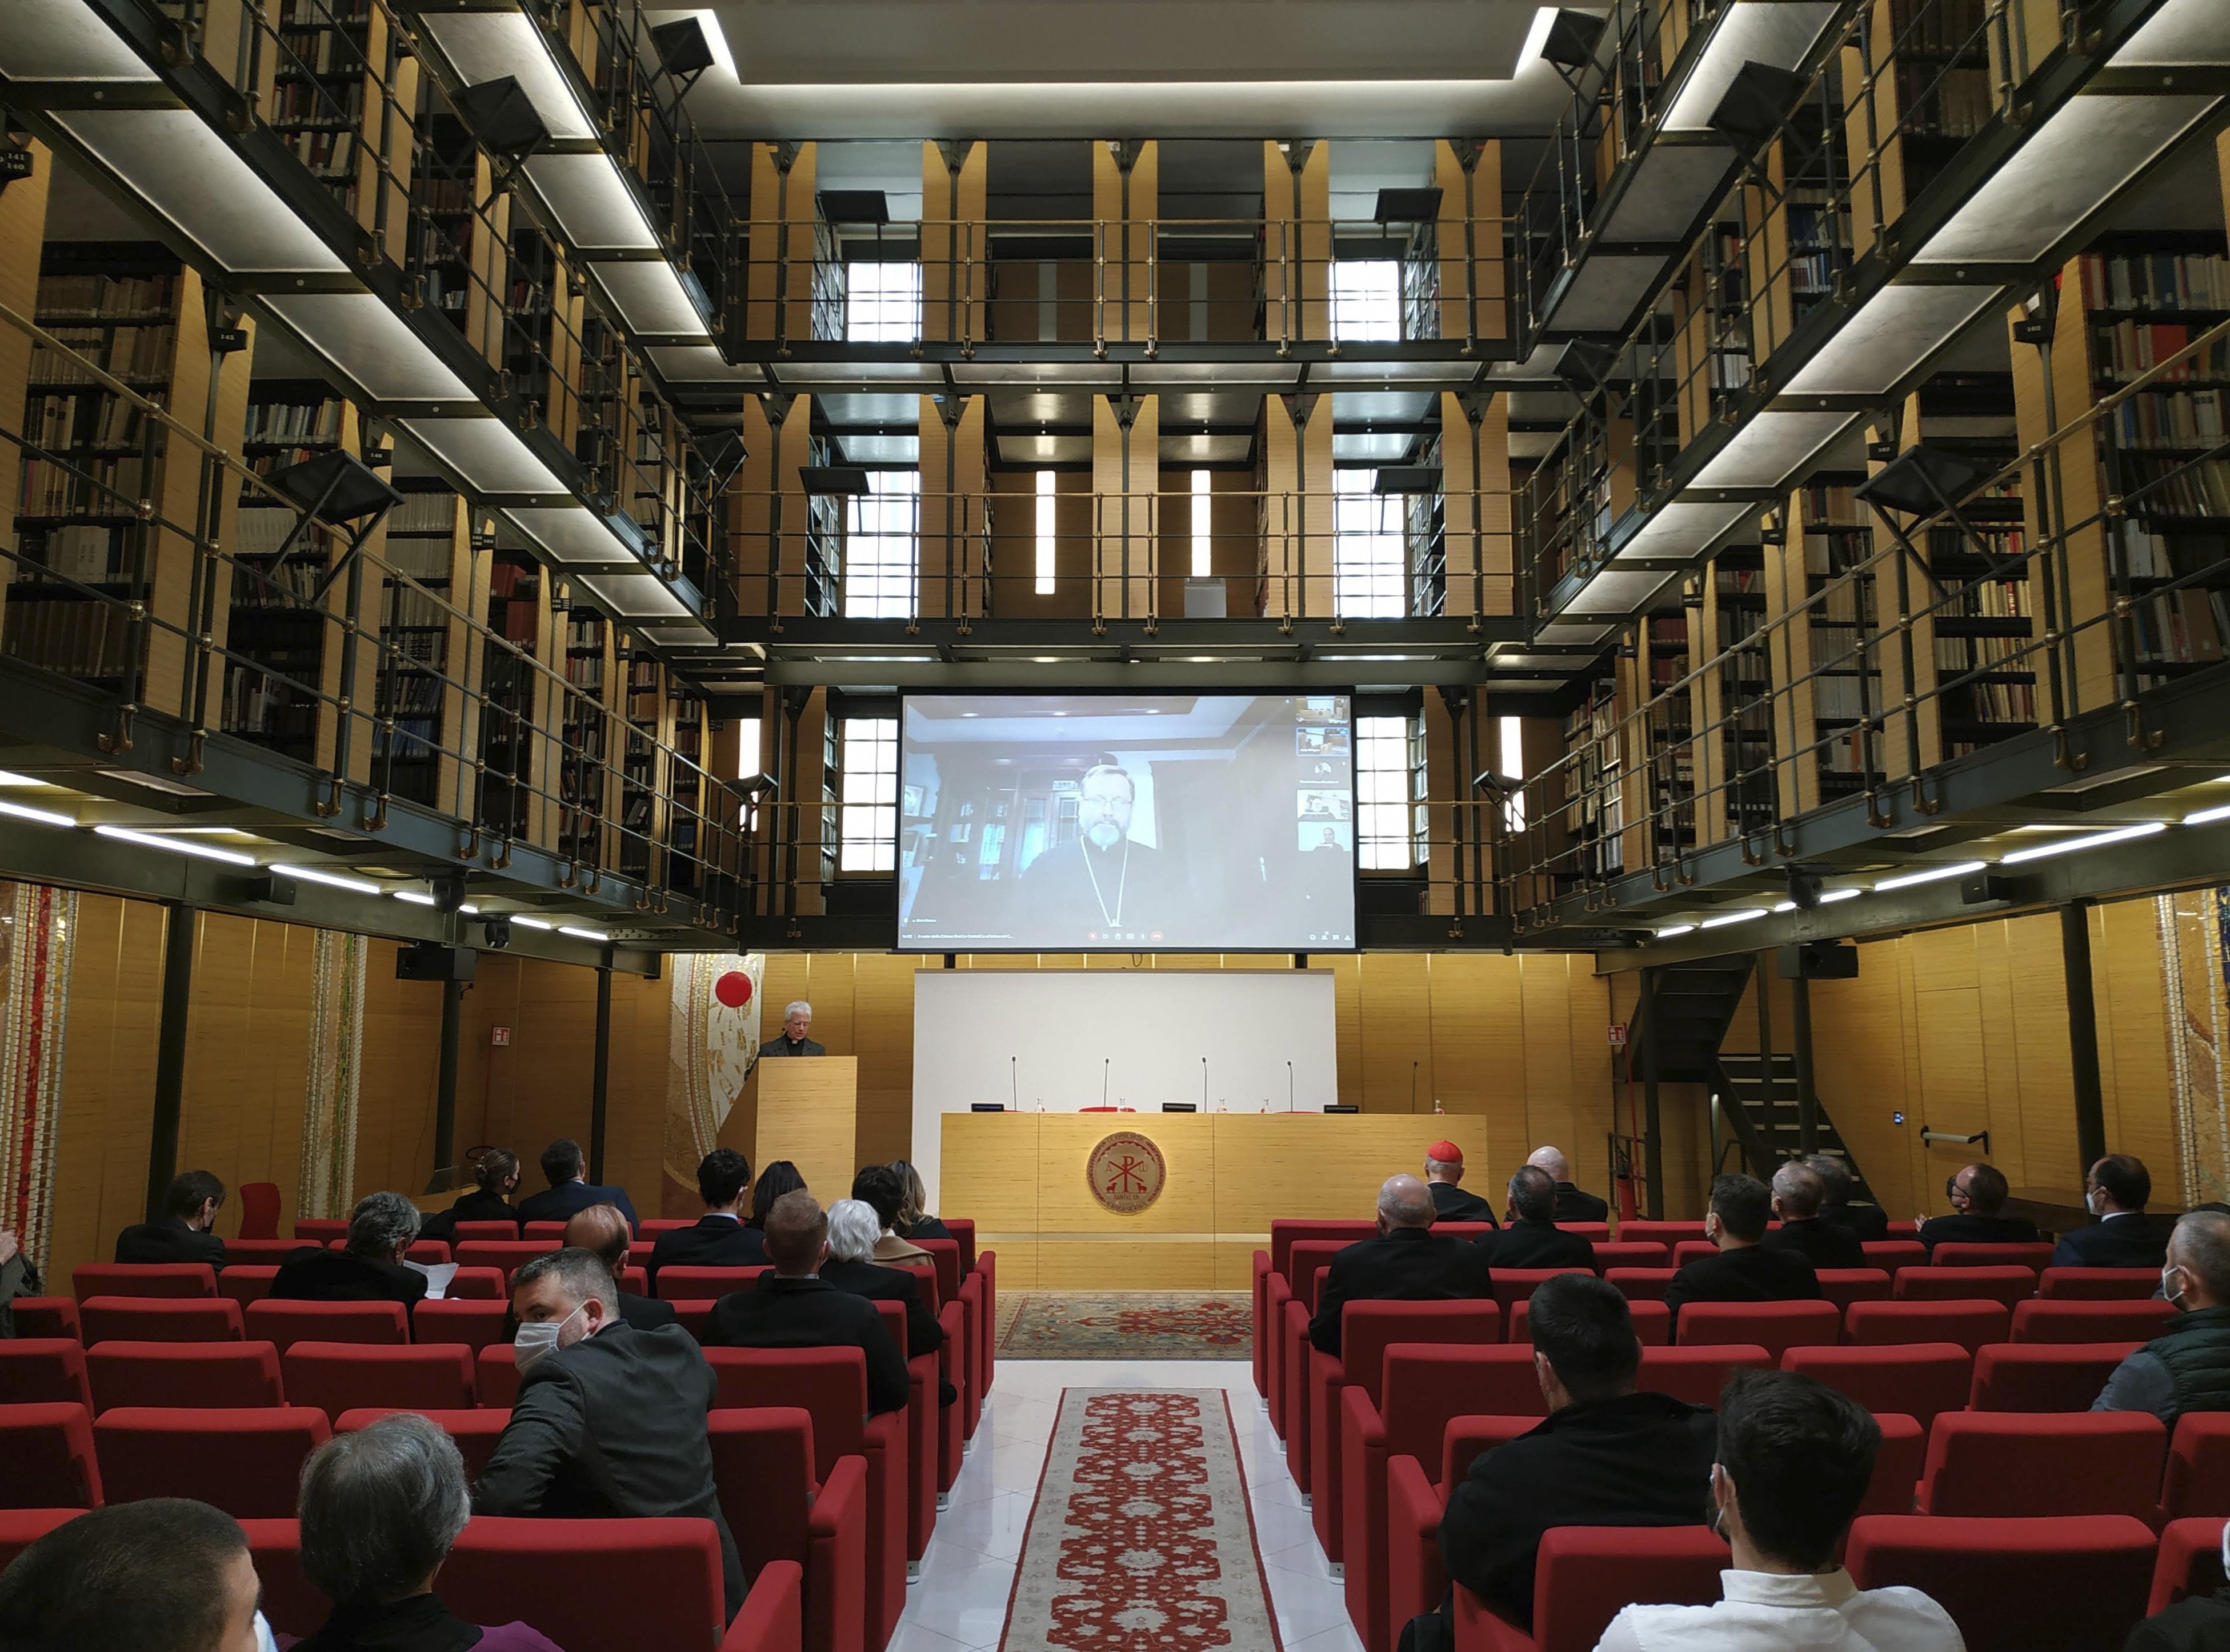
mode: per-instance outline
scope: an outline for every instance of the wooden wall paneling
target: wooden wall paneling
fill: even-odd
[[[1363,1065],[1361,1047],[1363,1021],[1362,982],[1363,959],[1362,954],[1344,954],[1323,960],[1312,959],[1312,966],[1327,968],[1334,983],[1335,1057],[1338,1068],[1336,1094],[1340,1103],[1366,1106]],[[1284,1111],[1288,1098],[1273,1095],[1269,1102],[1270,1111]]]
[[[1149,395],[1123,400],[1100,396],[1092,397],[1092,519],[1089,529],[1092,559],[1092,613],[1094,618],[1152,619],[1155,614],[1159,463],[1159,397]]]
[[[1431,1110],[1432,1085],[1428,961],[1424,954],[1377,953],[1362,957],[1359,985],[1362,1103],[1367,1112],[1406,1113]]]
[[[1034,1242],[1002,1236],[1037,1232],[1041,1227],[1040,1183],[1037,1172],[1040,1131],[1047,1115],[954,1113],[943,1118],[942,1205],[955,1215],[965,1211],[977,1224],[978,1245],[998,1250],[1001,1283],[1009,1289],[1036,1285],[1037,1248]]]
[[[1273,341],[1323,340],[1330,337],[1330,269],[1332,253],[1330,221],[1329,144],[1324,140],[1301,139],[1289,143],[1266,139],[1264,145],[1264,197],[1266,224],[1263,277],[1266,337]]]
[[[1467,410],[1465,397],[1446,391],[1440,397],[1447,576],[1444,610],[1448,615],[1507,615],[1516,611],[1507,401],[1500,397]]]
[[[858,1145],[861,1165],[912,1157],[912,1084],[915,975],[921,967],[937,968],[938,960],[893,954],[860,954],[856,962],[852,1047],[860,1062]]]
[[[944,341],[975,340],[987,338],[988,253],[985,223],[989,148],[975,139],[945,145],[926,139],[922,145],[923,222],[921,231],[923,303],[922,335],[925,339]],[[948,148],[958,157],[957,166],[948,164]]]
[[[397,943],[376,938],[368,941],[354,1192],[358,1197],[381,1189],[414,1195],[425,1186],[433,1167],[433,1128],[439,1069],[441,989],[438,984],[397,981],[394,973]],[[474,986],[467,995],[460,1034],[461,1053],[454,1141],[456,1152],[491,1139],[485,1133],[484,1096],[486,1031],[474,1039],[474,1010],[490,990],[489,981],[515,965],[482,954]],[[539,1143],[521,1153],[526,1169],[523,1189],[532,1191],[541,1181],[533,1163]],[[277,1178],[291,1202],[295,1177]],[[520,1152],[519,1145],[498,1137],[497,1143]]]
[[[2027,1186],[2023,1099],[2029,1075],[2024,1070],[2014,1020],[2014,1003],[2021,991],[2014,979],[2011,926],[2003,922],[1976,926],[1975,954],[1982,1015],[1982,1080],[1991,1139],[1991,1159],[2015,1186]]]
[[[1581,1141],[1574,1136],[1576,1113],[1573,1102],[1578,1075],[1573,1059],[1569,1019],[1563,997],[1569,982],[1562,958],[1535,954],[1520,956],[1520,998],[1526,1055],[1525,1113],[1533,1147],[1550,1143],[1563,1148],[1572,1163],[1576,1178],[1601,1183],[1603,1144]]]
[[[81,1262],[110,1261],[117,1231],[143,1218],[153,1107],[153,1089],[165,917],[157,904],[83,894],[78,901],[77,933],[70,983],[69,1018],[56,1137],[52,1247],[44,1266],[50,1288],[67,1292],[70,1270]]]
[[[2017,1164],[1995,1153],[1992,1156],[2015,1185],[2037,1189],[2063,1187],[2072,1193],[2080,1191],[2081,1179],[2074,1126],[2071,1049],[2064,972],[2057,962],[2060,943],[2057,915],[2049,914],[2006,922],[2010,957],[2027,961],[2012,999],[2011,1011],[2021,1073],[2021,1158]]]
[[[273,1181],[280,1186],[282,1224],[295,1215],[314,976],[311,962],[316,932],[300,926],[212,913],[203,914],[198,929],[179,1136],[179,1166],[210,1168],[235,1190],[244,1181]]]
[[[785,166],[784,145],[763,143],[751,145],[751,208],[746,278],[745,337],[755,339],[811,338],[811,308],[818,223],[815,184],[817,146],[809,140],[790,148]]]
[[[2145,1161],[2163,1200],[2173,1200],[2182,1184],[2182,1148],[2175,1122],[2165,993],[2155,900],[2147,897],[2091,908],[2094,989],[2109,1151],[2133,1153]],[[2077,1187],[2071,1165],[2066,1185]]]
[[[989,598],[981,581],[985,511],[983,494],[986,477],[986,400],[982,396],[963,398],[957,421],[948,429],[935,397],[918,397],[918,415],[919,485],[918,558],[918,607],[924,616],[983,617]],[[1034,552],[1034,496],[1030,503],[1033,556]]]

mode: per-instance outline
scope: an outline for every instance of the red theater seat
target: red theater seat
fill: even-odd
[[[191,1341],[240,1340],[244,1334],[240,1303],[228,1299],[99,1296],[86,1299],[80,1306],[82,1339],[88,1346],[110,1339]]]
[[[1913,1513],[1916,1488],[1924,1469],[1928,1437],[1928,1428],[1908,1413],[1876,1413],[1875,1419],[1882,1435],[1872,1481],[1859,1513],[1903,1514]]]
[[[2004,1303],[1975,1300],[1972,1301],[1902,1301],[1853,1303],[1845,1313],[1845,1339],[1853,1345],[1876,1345],[1928,1342],[1956,1342],[1972,1353],[1986,1344],[2009,1340],[2010,1313]]]
[[[301,1340],[287,1350],[282,1358],[287,1391],[295,1404],[319,1407],[333,1418],[350,1410],[366,1407],[450,1410],[470,1409],[476,1404],[473,1350],[461,1344],[390,1346]]]
[[[2121,1359],[2141,1345],[2134,1343],[2065,1344],[1987,1344],[1976,1355],[1969,1409],[1975,1411],[2038,1413],[2088,1411]]]
[[[660,1269],[655,1281],[655,1294],[665,1300],[712,1300],[734,1292],[757,1288],[762,1276],[769,1270],[764,1267],[701,1267],[676,1265]]]
[[[468,1480],[476,1480],[485,1469],[496,1442],[511,1419],[509,1409],[371,1406],[352,1408],[341,1413],[332,1423],[332,1431],[338,1435],[361,1430],[381,1418],[405,1410],[428,1418],[446,1432],[459,1447]]]
[[[1704,1224],[1701,1221],[1638,1219],[1620,1223],[1616,1237],[1620,1242],[1647,1241],[1673,1246],[1682,1243],[1705,1240]]]
[[[452,1277],[444,1295],[444,1300],[508,1300],[506,1274],[499,1268],[461,1266]]]
[[[906,1358],[908,1327],[905,1304],[895,1300],[877,1299],[874,1305],[894,1345],[907,1367],[909,1399],[901,1415],[906,1435],[908,1560],[915,1567],[924,1557],[936,1516],[938,1441],[938,1364],[933,1356]]]
[[[481,1347],[475,1358],[476,1387],[480,1406],[509,1410],[517,1397],[519,1381],[512,1344],[500,1341]]]
[[[349,1224],[345,1218],[296,1219],[293,1225],[294,1236],[299,1240],[313,1243],[324,1244],[345,1238]]]
[[[2010,1266],[2027,1268],[2033,1273],[2048,1266],[2055,1247],[2050,1242],[2008,1243],[1948,1242],[1937,1244],[1930,1255],[1930,1265],[1940,1268],[1963,1268]]]
[[[718,1409],[710,1414],[708,1431],[722,1505],[747,1574],[756,1577],[776,1561],[794,1561],[802,1568],[806,1652],[867,1652],[867,1465],[858,1455],[841,1458],[825,1481],[815,1476],[810,1415],[799,1408]]]
[[[2225,1585],[2225,1575],[2221,1562],[2221,1542],[2224,1521],[2220,1516],[2174,1519],[2162,1527],[2146,1615],[2152,1616],[2190,1595],[2212,1595]]]
[[[1776,1365],[1788,1348],[1802,1345],[1831,1345],[1841,1340],[1842,1313],[1834,1303],[1821,1300],[1746,1303],[1698,1301],[1683,1306],[1674,1320],[1675,1345],[1685,1346],[1739,1344],[1762,1345]]]
[[[2109,1268],[2047,1267],[2040,1274],[2040,1296],[2046,1300],[2115,1300],[2143,1301],[2152,1300],[2159,1287],[2159,1270],[2151,1268]]]
[[[685,1229],[696,1225],[696,1219],[683,1217],[680,1218],[654,1218],[641,1220],[635,1224],[635,1236],[642,1241],[649,1242],[666,1233]]]
[[[1480,1455],[1536,1427],[1537,1418],[1460,1416],[1447,1422],[1438,1467],[1429,1449],[1424,1458],[1405,1454],[1390,1456],[1388,1466],[1388,1566],[1380,1629],[1386,1639],[1369,1645],[1395,1647],[1410,1617],[1437,1608],[1447,1594],[1449,1582],[1441,1561],[1436,1534],[1450,1487],[1466,1475],[1472,1462]],[[1358,1596],[1351,1567],[1347,1585],[1350,1619],[1356,1617]]]
[[[2017,1343],[2147,1342],[2163,1333],[2176,1311],[2164,1300],[2036,1300],[2021,1302],[2014,1310],[2011,1340]]]
[[[506,1276],[535,1256],[552,1253],[562,1248],[558,1239],[542,1240],[474,1241],[460,1242],[454,1249],[454,1261],[461,1267],[495,1268]]]
[[[1506,1313],[1515,1303],[1529,1299],[1536,1288],[1547,1280],[1566,1273],[1589,1273],[1593,1270],[1576,1268],[1498,1268],[1492,1269],[1492,1282],[1496,1301]]]
[[[447,1242],[434,1240],[419,1240],[411,1243],[405,1253],[405,1261],[424,1266],[446,1265],[452,1261],[450,1247]]]
[[[538,1220],[524,1223],[516,1237],[528,1242],[555,1241],[562,1245],[566,1222],[562,1220]]]
[[[275,1406],[285,1403],[278,1352],[268,1340],[240,1342],[184,1343],[109,1341],[85,1352],[85,1363],[97,1414],[118,1406],[222,1408]]]
[[[279,1269],[277,1264],[229,1264],[218,1274],[218,1288],[221,1295],[245,1307],[268,1296]]]
[[[1661,1300],[1640,1300],[1628,1301],[1629,1315],[1638,1340],[1645,1346],[1668,1345],[1672,1340],[1672,1322],[1670,1311]],[[1529,1301],[1522,1300],[1511,1305],[1505,1341],[1513,1344],[1530,1344]]]
[[[1859,1589],[1908,1585],[1930,1597],[1952,1617],[1969,1652],[2117,1652],[2130,1629],[2143,1614],[2154,1563],[2154,1534],[2142,1521],[2125,1516],[1964,1519],[1914,1515],[1864,1517],[1854,1522],[1846,1562]]]
[[[92,1403],[84,1346],[74,1338],[19,1338],[0,1340],[0,1404],[75,1404],[89,1408]]]
[[[2179,1416],[2172,1434],[2162,1491],[2162,1514],[2165,1520],[2230,1516],[2230,1412],[2192,1412]]]
[[[716,1526],[707,1519],[554,1520],[475,1516],[459,1539],[438,1578],[441,1599],[460,1618],[479,1624],[525,1622],[565,1649],[711,1647],[719,1642],[725,1621],[720,1551]],[[599,1586],[582,1586],[592,1576]]]
[[[2157,1508],[2168,1434],[2158,1419],[2147,1413],[2116,1412],[2046,1415],[1969,1411],[1938,1415],[1931,1426],[1929,1453],[1917,1499],[1918,1512],[1944,1516],[2023,1517],[2123,1513],[2148,1519]]]
[[[452,1242],[510,1242],[522,1236],[518,1224],[513,1221],[459,1221],[454,1225]]]
[[[1596,1241],[1594,1244],[1595,1266],[1598,1273],[1607,1272],[1610,1268],[1659,1268],[1670,1265],[1670,1252],[1667,1247],[1658,1242],[1617,1242]]]
[[[1903,1267],[1896,1272],[1892,1295],[1897,1301],[1995,1300],[2004,1303],[2009,1310],[2035,1295],[2036,1274],[2027,1268],[1999,1266],[1948,1268],[1932,1267]]]
[[[306,1248],[306,1242],[297,1239],[270,1238],[261,1240],[228,1240],[225,1245],[226,1268],[238,1265],[277,1267]]]
[[[1866,1265],[1892,1272],[1908,1266],[1926,1266],[1930,1255],[1926,1247],[1911,1239],[1892,1239],[1882,1241],[1865,1242],[1862,1245]]]
[[[1619,1611],[1630,1604],[1710,1604],[1720,1598],[1720,1571],[1730,1563],[1727,1546],[1701,1525],[1679,1527],[1561,1527],[1544,1534],[1536,1560],[1533,1633],[1527,1636],[1492,1614],[1466,1588],[1456,1590],[1456,1644],[1459,1652],[1590,1652]]]
[[[1648,1268],[1617,1268],[1607,1269],[1604,1277],[1633,1302],[1645,1300],[1662,1302],[1677,1269],[1666,1267]]]
[[[283,1352],[300,1341],[374,1345],[398,1345],[408,1341],[408,1322],[403,1304],[390,1301],[309,1301],[267,1298],[248,1306],[246,1320],[249,1337],[272,1341]]]
[[[93,1296],[182,1297],[212,1297],[216,1294],[215,1269],[207,1264],[81,1264],[73,1270],[73,1293],[81,1303]]]
[[[1808,1346],[1789,1348],[1782,1356],[1782,1369],[1809,1375],[1830,1385],[1874,1413],[1900,1413],[1914,1416],[1924,1429],[1941,1412],[1964,1410],[1972,1383],[1974,1356],[1956,1342],[1868,1346]]]
[[[14,1509],[0,1508],[0,1571],[3,1571],[26,1548],[41,1537],[84,1511],[80,1507]]]
[[[1693,1239],[1680,1242],[1672,1247],[1672,1265],[1677,1269],[1693,1262],[1708,1258],[1718,1254],[1718,1247],[1707,1240]]]
[[[1764,1347],[1756,1345],[1724,1344],[1643,1348],[1639,1384],[1642,1390],[1666,1393],[1690,1404],[1716,1407],[1729,1376],[1737,1369],[1771,1369],[1774,1360]]]
[[[189,1497],[206,1501],[238,1519],[287,1519],[295,1510],[301,1468],[309,1453],[329,1437],[327,1416],[313,1406],[282,1405],[248,1409],[202,1409],[178,1407],[121,1407],[103,1412],[93,1429],[109,1501],[120,1502],[153,1497]]]
[[[461,1343],[477,1351],[493,1344],[509,1342],[506,1328],[509,1303],[500,1300],[424,1300],[415,1305],[411,1313],[412,1340],[421,1344]]]
[[[16,1297],[10,1306],[14,1322],[16,1337],[22,1339],[64,1339],[81,1341],[81,1326],[77,1302],[73,1297]]]
[[[228,1241],[228,1252],[234,1242],[275,1240],[281,1206],[281,1193],[276,1183],[260,1181],[242,1184],[237,1190],[241,1209],[239,1241]]]
[[[93,1508],[103,1501],[103,1482],[97,1463],[93,1427],[87,1407],[72,1402],[0,1405],[0,1509]]]
[[[1842,1309],[1859,1300],[1891,1300],[1893,1282],[1886,1270],[1872,1268],[1822,1268],[1815,1271],[1823,1299]]]

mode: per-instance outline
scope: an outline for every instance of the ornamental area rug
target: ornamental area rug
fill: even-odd
[[[1221,1391],[1064,1390],[1001,1640],[1001,1652],[1178,1652],[1178,1649],[1234,1649],[1235,1652],[1273,1652],[1279,1646],[1227,1397]]]
[[[1032,1290],[1002,1294],[997,1345],[998,1358],[1024,1359],[1103,1358],[1166,1360],[1234,1359],[1248,1357],[1252,1302],[1247,1292],[1042,1292]]]

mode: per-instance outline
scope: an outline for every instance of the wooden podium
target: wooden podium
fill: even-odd
[[[753,1071],[757,1086],[756,1133],[749,1152],[755,1175],[774,1159],[791,1160],[822,1207],[848,1197],[856,1169],[857,1058],[850,1056],[761,1058]]]

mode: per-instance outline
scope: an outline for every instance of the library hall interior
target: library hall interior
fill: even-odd
[[[2230,1652],[2230,0],[0,0],[0,1652]]]

